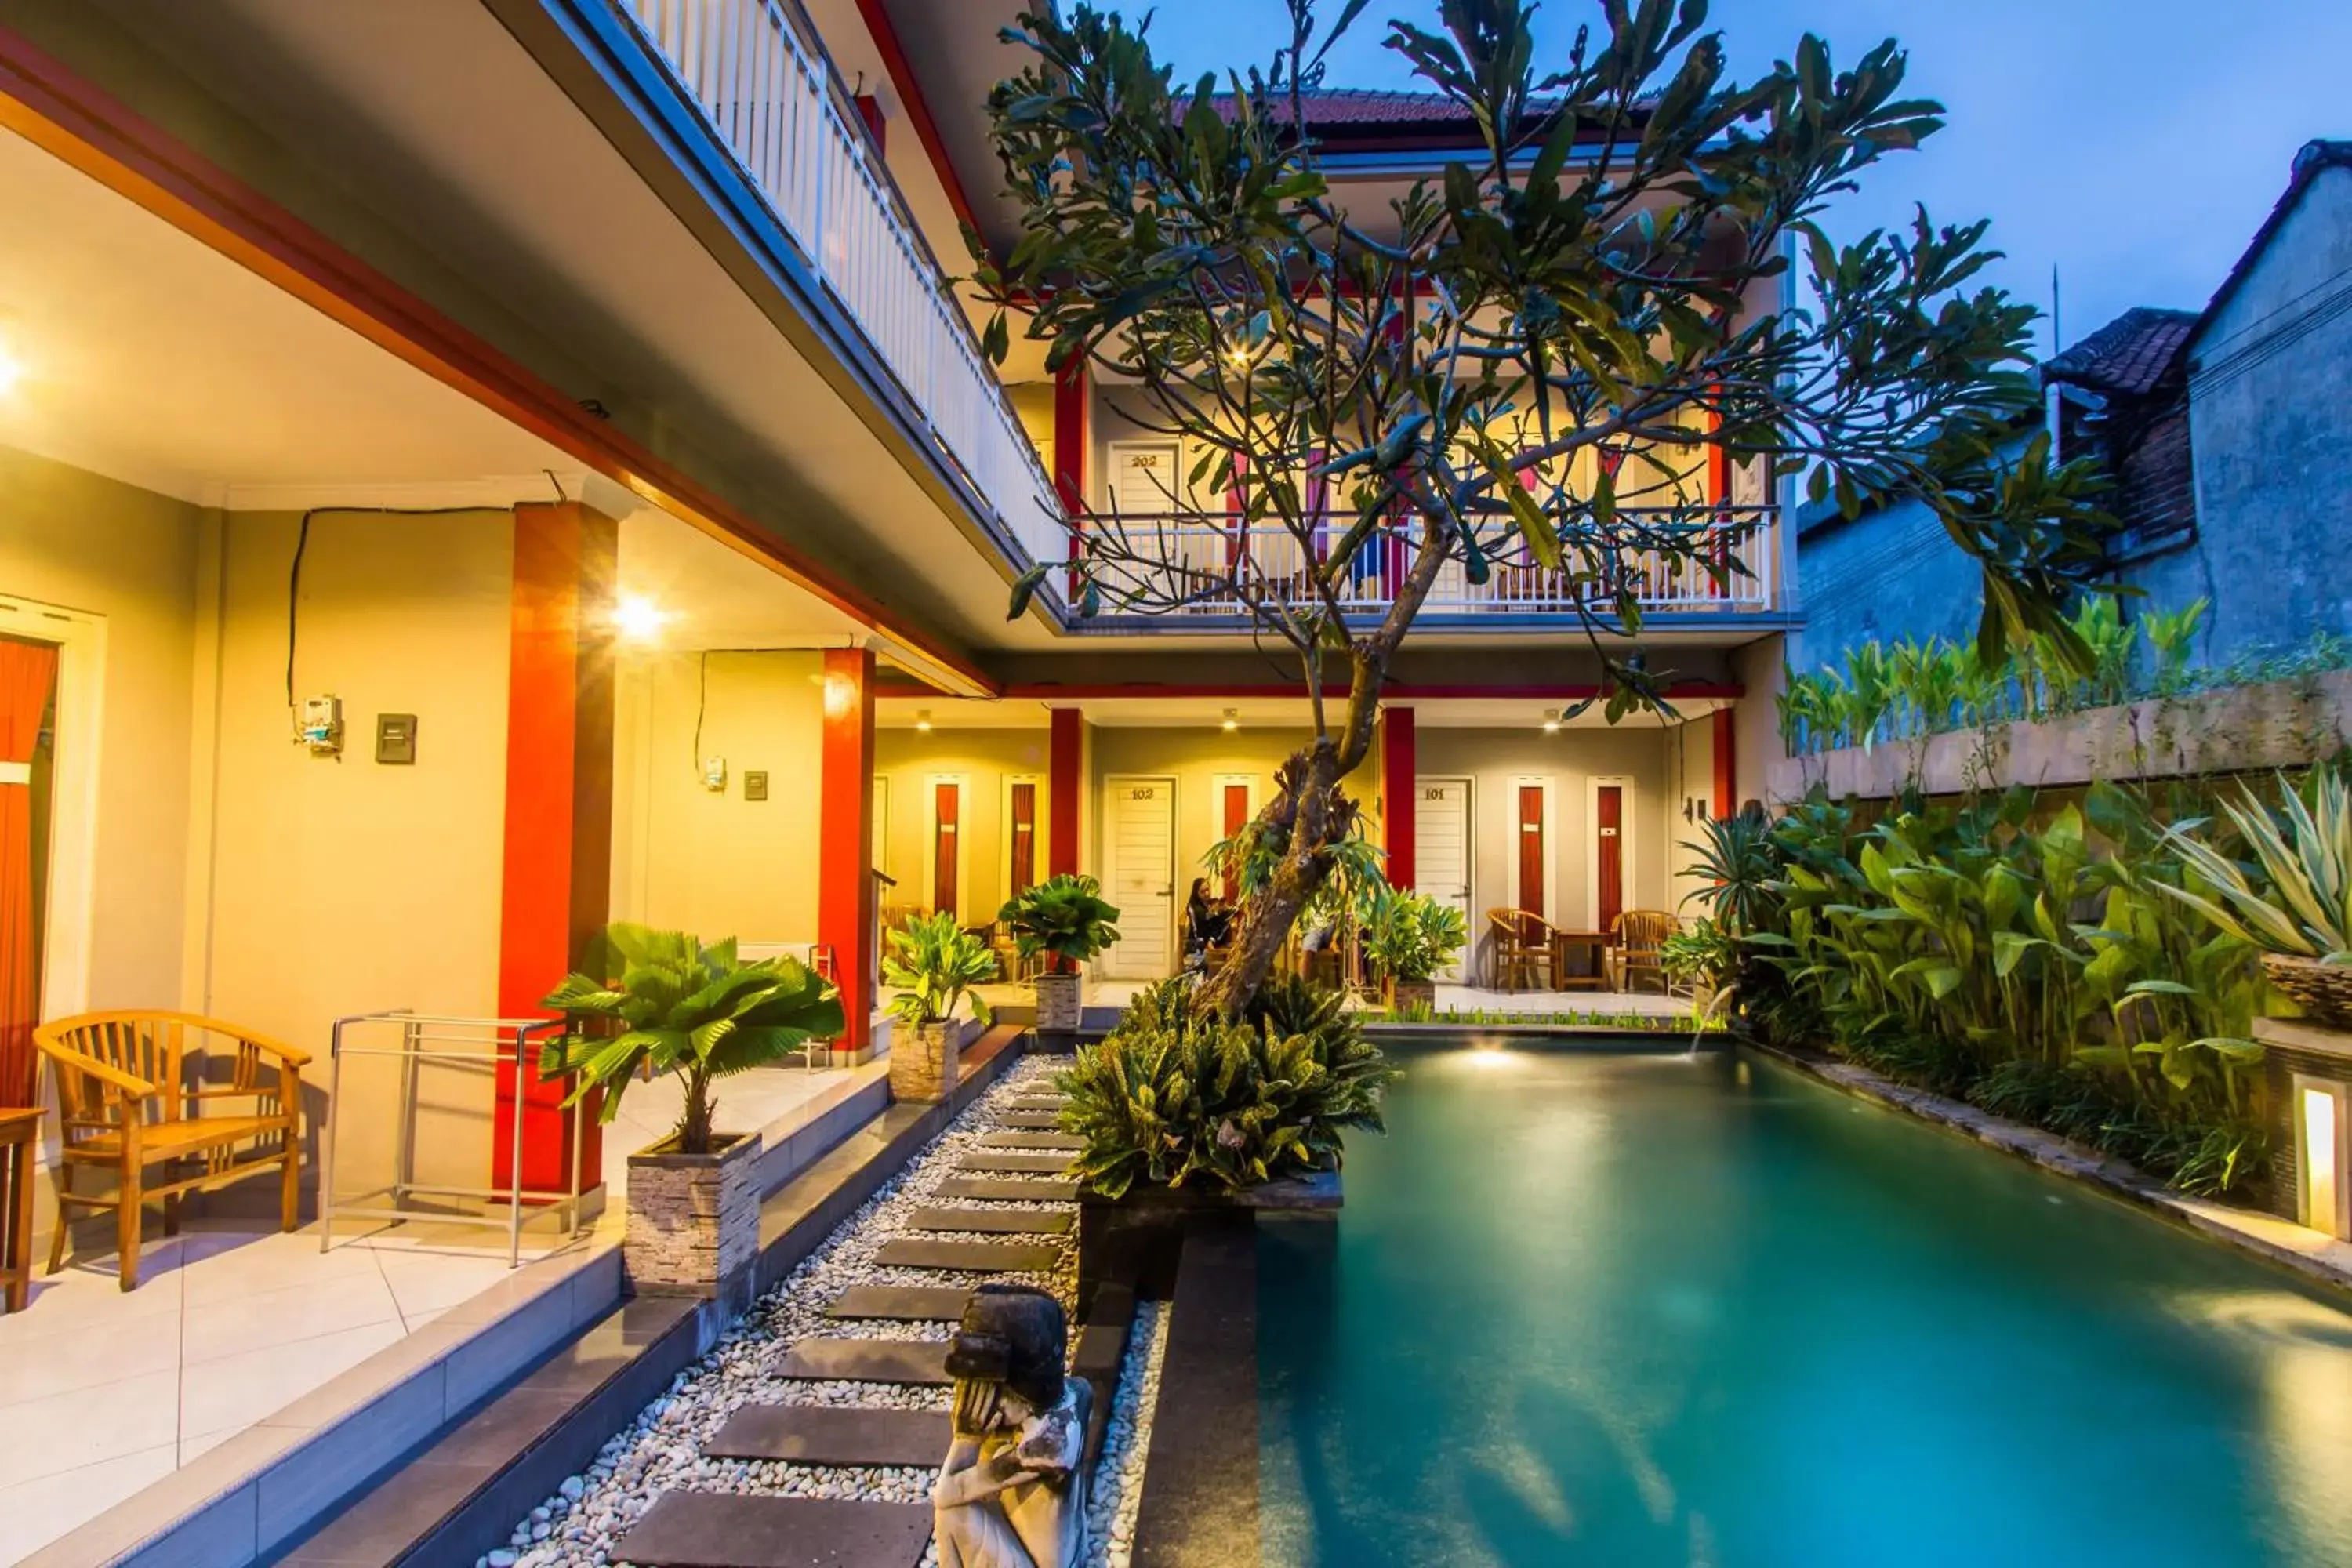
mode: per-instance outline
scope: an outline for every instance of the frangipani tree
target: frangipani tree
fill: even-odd
[[[991,95],[992,134],[1023,223],[1011,254],[993,259],[974,241],[977,288],[997,309],[984,336],[1001,357],[1017,314],[1057,370],[1083,358],[1104,381],[1131,387],[1139,422],[1198,456],[1167,502],[1247,478],[1211,518],[1290,542],[1283,551],[1200,552],[1161,521],[1080,508],[1071,588],[1081,616],[1232,606],[1298,658],[1312,707],[1313,740],[1284,766],[1260,826],[1283,857],[1242,909],[1232,960],[1201,992],[1202,1005],[1232,1013],[1256,989],[1349,826],[1338,782],[1368,755],[1384,679],[1417,615],[1449,568],[1474,587],[1502,568],[1552,574],[1608,673],[1608,716],[1663,702],[1663,681],[1640,658],[1641,602],[1625,562],[1643,558],[1724,582],[1741,572],[1717,497],[1689,481],[1709,446],[1845,503],[1916,498],[1984,565],[1987,650],[2033,630],[2065,638],[2060,613],[2099,557],[2089,474],[1996,457],[2039,396],[2024,364],[2034,310],[1980,283],[1985,225],[1912,226],[1837,246],[1818,225],[1825,205],[1885,156],[1913,148],[1940,125],[1937,105],[1901,97],[1906,57],[1889,41],[1840,74],[1816,37],[1753,81],[1731,79],[1702,0],[1605,0],[1561,59],[1537,61],[1530,0],[1441,0],[1439,30],[1393,20],[1385,43],[1475,126],[1480,151],[1372,212],[1349,211],[1327,174],[1307,109],[1331,46],[1368,3],[1345,0],[1327,26],[1310,0],[1286,0],[1288,35],[1266,63],[1178,88],[1138,26],[1090,5],[1026,14],[1006,36],[1036,58]],[[1350,599],[1350,575],[1368,544],[1402,562],[1377,608]],[[1751,310],[1781,289],[1794,255],[1805,268],[1799,309]],[[1015,587],[1016,616],[1050,571],[1041,565]]]

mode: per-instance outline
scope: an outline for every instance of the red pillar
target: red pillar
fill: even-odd
[[[1051,710],[1047,803],[1047,875],[1076,874],[1080,860],[1080,820],[1084,786],[1084,721],[1082,712],[1074,707]]]
[[[617,530],[612,520],[575,503],[516,508],[498,1007],[505,1017],[553,1016],[538,1003],[581,959],[609,910],[614,713],[612,634],[606,620],[614,592]],[[593,1109],[579,1121],[580,1146],[572,1148],[573,1116],[561,1109],[562,1083],[542,1081],[530,1062],[518,1098],[515,1065],[510,1059],[499,1068],[492,1184],[502,1187],[512,1179],[515,1120],[521,1117],[521,1177],[526,1190],[552,1194],[569,1188],[575,1152],[583,1185],[596,1185],[601,1167],[601,1131]]]
[[[1713,715],[1712,746],[1714,780],[1713,799],[1714,815],[1718,819],[1729,818],[1735,812],[1737,748],[1734,709],[1725,707],[1717,709]]]
[[[1385,708],[1381,719],[1381,783],[1386,875],[1391,886],[1405,890],[1414,887],[1416,875],[1415,856],[1416,806],[1418,797],[1415,712],[1411,707]]]
[[[829,650],[824,656],[820,804],[818,942],[831,949],[847,1023],[838,1048],[859,1052],[871,1044],[871,1016],[876,964],[876,897],[873,875],[874,656],[867,648]]]

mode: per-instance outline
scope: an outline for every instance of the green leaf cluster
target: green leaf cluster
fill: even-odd
[[[903,927],[886,932],[887,947],[880,968],[883,985],[895,993],[886,1007],[894,1017],[914,1027],[948,1021],[967,1000],[973,1016],[985,1026],[992,1020],[992,1010],[971,988],[999,978],[1002,970],[994,952],[979,935],[961,928],[952,910],[910,917]]]
[[[1007,925],[1024,960],[1047,953],[1066,966],[1087,963],[1121,939],[1116,924],[1121,911],[1100,897],[1099,881],[1092,876],[1063,873],[1029,888],[1003,904],[997,918]]]
[[[2340,964],[2352,963],[2352,791],[2336,766],[2312,768],[2302,788],[2282,780],[2275,808],[2248,786],[2242,786],[2240,802],[2223,804],[2223,816],[2253,858],[2251,864],[2233,859],[2198,836],[2204,822],[2178,825],[2167,837],[2198,880],[2165,889],[2228,934],[2263,951]]]
[[[1074,1065],[1057,1079],[1067,1097],[1060,1124],[1084,1141],[1073,1168],[1096,1190],[1116,1198],[1139,1184],[1171,1187],[1197,1184],[1232,1192],[1309,1170],[1337,1167],[1346,1130],[1384,1131],[1380,1106],[1385,1087],[1399,1076],[1343,1009],[1341,997],[1291,977],[1268,982],[1239,1019],[1195,1016],[1185,979],[1170,980],[1139,994],[1116,1027],[1102,1041],[1081,1048]]]
[[[571,973],[541,1004],[564,1013],[571,1026],[543,1048],[539,1067],[542,1076],[572,1078],[566,1107],[601,1091],[600,1119],[611,1122],[629,1085],[643,1074],[676,1073],[685,1080],[685,1104],[677,1133],[679,1152],[710,1152],[712,1080],[776,1061],[808,1041],[838,1037],[845,1024],[838,989],[789,956],[742,963],[733,937],[705,947],[695,936],[615,921],[592,943],[585,971]]]
[[[2137,793],[2103,782],[2079,805],[2048,807],[2027,789],[1954,806],[1904,799],[1874,822],[1816,794],[1770,826],[1769,851],[1780,867],[1764,920],[1739,940],[1774,984],[1742,990],[1742,1016],[1765,1035],[1808,1047],[1825,1040],[1841,1052],[1938,1092],[2019,1103],[2095,1102],[2105,1108],[2095,1126],[2068,1120],[2061,1129],[2178,1178],[2179,1162],[2213,1133],[2238,1154],[2225,1162],[2230,1187],[2259,1178],[2261,1054],[2251,1022],[2276,1005],[2250,941],[2210,925],[2183,891],[2204,886],[2189,838],[2166,828]],[[2189,1179],[2212,1175],[2209,1159]]]
[[[1395,889],[1383,882],[1372,891],[1361,949],[1377,974],[1389,979],[1424,984],[1453,964],[1468,943],[1466,919],[1460,910],[1422,893]]]

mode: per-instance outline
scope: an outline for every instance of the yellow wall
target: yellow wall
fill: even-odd
[[[180,1003],[189,823],[189,790],[199,555],[213,515],[189,504],[11,448],[0,448],[0,592],[105,617],[105,651],[88,997],[90,1007],[168,1006]],[[38,631],[14,626],[0,614],[0,631]]]
[[[1631,781],[1623,810],[1633,840],[1626,861],[1624,900],[1626,908],[1670,908],[1669,856],[1682,834],[1678,811],[1669,819],[1667,808],[1673,803],[1665,732],[1652,725],[1570,730],[1549,736],[1532,727],[1523,731],[1442,728],[1424,724],[1417,730],[1417,771],[1423,775],[1469,777],[1472,781],[1473,893],[1474,924],[1486,910],[1508,903],[1511,858],[1515,856],[1511,788],[1520,775],[1549,779],[1553,796],[1550,917],[1556,924],[1584,929],[1592,917],[1589,887],[1592,837],[1589,783],[1596,775],[1622,775]]]
[[[823,723],[821,652],[739,652],[625,655],[620,673],[616,715],[613,907],[614,915],[718,940],[731,934],[746,942],[808,942],[815,940]],[[705,789],[698,758],[724,757],[728,774],[723,792]],[[769,799],[748,800],[744,774],[758,770],[768,773]]]
[[[293,742],[286,692],[288,579],[299,520],[292,514],[233,513],[226,522],[222,568],[211,943],[203,1010],[278,1036],[318,1054],[313,1081],[323,1089],[331,1025],[338,1016],[394,1007],[479,1017],[497,1012],[513,531],[507,511],[436,516],[319,515],[304,556],[295,694],[341,698],[347,744],[341,759],[315,756]],[[418,1139],[424,1179],[469,1184],[487,1181],[493,1095],[487,1068],[450,1067],[424,1075]],[[345,1079],[337,1181],[344,1185],[385,1173],[396,1093],[386,1065],[353,1058]],[[386,712],[416,714],[416,763],[404,767],[373,761],[375,715]]]
[[[887,781],[887,823],[877,824],[877,865],[898,883],[883,895],[886,905],[929,907],[932,900],[928,888],[930,784],[937,776],[961,776],[965,788],[961,827],[966,887],[959,912],[966,925],[992,921],[1008,895],[1009,849],[1005,837],[1004,784],[1007,777],[1034,776],[1038,785],[1035,871],[1040,880],[1046,875],[1050,733],[1047,730],[939,729],[926,733],[907,728],[877,731],[876,775]]]
[[[1700,901],[1685,902],[1685,898],[1707,885],[1705,879],[1685,874],[1694,854],[1683,843],[1700,841],[1703,827],[1696,816],[1685,817],[1685,805],[1693,813],[1711,815],[1714,809],[1714,714],[1706,713],[1667,730],[1670,774],[1673,780],[1665,805],[1667,827],[1671,830],[1669,858],[1671,909],[1683,916],[1695,917],[1706,911]]]

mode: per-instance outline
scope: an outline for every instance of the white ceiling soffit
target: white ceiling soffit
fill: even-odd
[[[0,402],[0,442],[197,504],[281,507],[406,504],[509,504],[520,495],[551,499],[548,469],[578,471],[575,461],[12,132],[0,132],[0,188],[8,191],[11,221],[0,226],[0,339],[21,374]]]
[[[885,728],[915,728],[926,716],[936,730],[1047,728],[1053,707],[1076,707],[1090,723],[1110,728],[1219,729],[1230,715],[1237,728],[1298,736],[1308,732],[1311,709],[1304,698],[1168,698],[963,700],[890,697],[877,700],[877,723]],[[1412,700],[1401,692],[1392,706],[1412,707],[1418,728],[1540,730],[1549,712],[1559,712],[1561,730],[1608,730],[1602,704],[1597,702],[1573,717],[1565,715],[1570,701],[1519,699]],[[1654,729],[1704,716],[1730,703],[1727,699],[1696,699],[1676,703],[1675,721],[1654,714],[1630,714],[1617,729]]]

